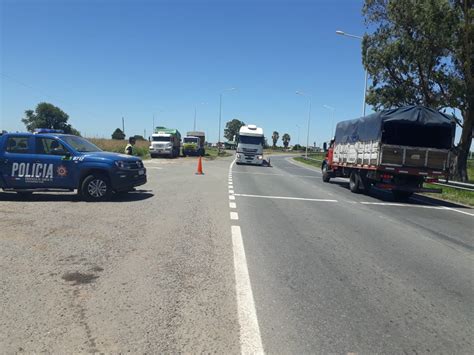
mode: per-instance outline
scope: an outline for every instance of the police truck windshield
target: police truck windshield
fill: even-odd
[[[97,152],[102,151],[101,149],[96,146],[85,139],[77,136],[62,136],[61,138],[78,152]]]
[[[249,136],[245,136],[241,135],[239,138],[239,142],[243,144],[250,144],[255,145],[262,144],[263,142],[263,138],[261,137]]]

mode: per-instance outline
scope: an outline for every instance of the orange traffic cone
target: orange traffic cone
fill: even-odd
[[[202,159],[200,155],[198,162],[198,165],[196,175],[204,175],[202,167]]]

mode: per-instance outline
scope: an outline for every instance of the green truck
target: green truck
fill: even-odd
[[[192,155],[204,156],[205,152],[205,132],[193,131],[189,131],[191,132],[187,132],[187,136],[183,140],[183,148],[182,150],[183,156]]]
[[[152,134],[150,146],[149,148],[151,157],[154,158],[160,156],[167,156],[173,158],[179,156],[180,150],[181,140],[181,136],[180,132],[176,129],[171,129],[163,127],[156,127],[154,135]]]

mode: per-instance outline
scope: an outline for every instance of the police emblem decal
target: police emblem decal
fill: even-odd
[[[65,167],[61,165],[57,169],[57,174],[62,177],[63,177],[67,176],[68,172],[66,168],[67,167]]]

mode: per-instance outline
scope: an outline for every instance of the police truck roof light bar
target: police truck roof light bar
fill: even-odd
[[[64,133],[64,131],[62,130],[54,129],[38,128],[40,129],[35,129],[34,132],[35,134],[48,133]]]

